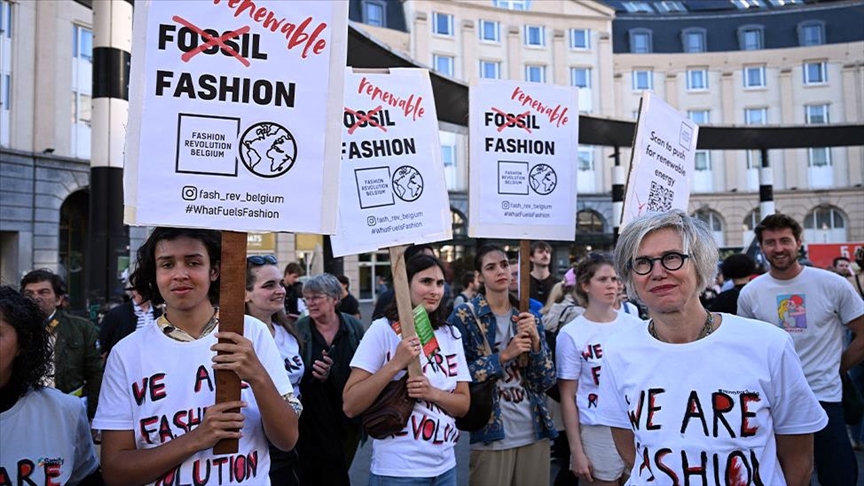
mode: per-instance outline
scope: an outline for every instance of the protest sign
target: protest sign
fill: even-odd
[[[334,256],[367,252],[398,245],[428,243],[450,239],[452,235],[448,195],[445,183],[438,131],[438,121],[428,71],[421,69],[392,69],[387,72],[356,71],[348,67],[345,76],[344,110],[340,118],[343,124],[338,230],[331,239]]]
[[[469,177],[469,235],[473,237],[561,240],[572,240],[575,234],[576,194],[576,162],[578,158],[578,92],[576,88],[497,80],[482,80],[471,88],[469,99],[470,166]]]
[[[182,226],[241,231],[285,231],[329,233],[335,229],[337,198],[335,185],[324,182],[338,172],[339,116],[343,107],[341,97],[347,42],[347,2],[273,1],[240,2],[214,0],[206,1],[136,1],[125,172],[126,224]]]
[[[664,212],[674,209],[687,211],[695,160],[695,152],[699,126],[651,92],[643,92],[631,159],[631,163],[622,214],[621,229],[633,219],[645,213]]]

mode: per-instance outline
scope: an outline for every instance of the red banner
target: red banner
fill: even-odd
[[[847,258],[851,261],[854,261],[854,254],[857,248],[864,247],[864,242],[845,242],[847,243],[817,244],[807,244],[807,258],[812,261],[815,267],[826,269],[832,267],[834,258],[841,256]]]

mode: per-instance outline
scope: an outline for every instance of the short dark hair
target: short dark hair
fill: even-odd
[[[728,280],[743,278],[747,277],[755,273],[755,261],[749,256],[746,254],[741,253],[731,255],[724,259],[721,265],[721,272],[724,278]]]
[[[530,250],[530,255],[533,256],[536,251],[541,250],[545,250],[551,253],[552,249],[551,245],[545,241],[539,240],[540,241],[535,241],[531,243]]]
[[[340,275],[336,276],[337,280],[342,284],[346,286],[346,289],[351,287],[350,286],[350,280],[347,276],[343,275]]]
[[[283,275],[290,274],[295,274],[301,276],[304,274],[302,266],[296,262],[292,262],[287,264],[284,270]]]
[[[836,268],[838,262],[841,261],[846,261],[848,264],[850,261],[850,259],[846,257],[840,256],[833,258],[832,266]]]
[[[31,387],[40,388],[41,379],[48,373],[52,352],[48,334],[44,324],[46,317],[34,301],[23,296],[11,286],[1,286],[0,291],[0,318],[15,329],[19,352],[13,360],[11,377],[3,392],[15,397],[23,396]],[[45,280],[35,280],[40,282]]]
[[[412,245],[407,248],[404,253],[404,257],[406,262],[416,255],[423,254],[427,251],[431,252],[433,257],[435,255],[435,251],[430,245],[424,244],[420,244],[418,245]]]
[[[200,241],[206,248],[210,262],[211,268],[218,268],[221,261],[221,231],[191,228],[156,227],[143,245],[137,250],[137,266],[130,278],[134,289],[141,295],[144,300],[150,300],[155,306],[165,302],[159,291],[156,279],[156,266],[155,253],[157,244],[162,241],[169,241],[184,237]],[[219,298],[220,277],[210,283],[208,294],[211,303],[217,306]]]
[[[792,230],[793,235],[797,242],[800,242],[803,230],[800,224],[793,218],[787,215],[780,213],[776,213],[765,217],[755,228],[754,231],[756,235],[758,243],[761,245],[763,240],[762,237],[762,233],[766,230],[774,231],[788,228]]]
[[[467,271],[462,274],[460,279],[460,283],[464,289],[466,288],[475,281],[476,273],[472,271]]]
[[[64,280],[58,275],[47,269],[38,269],[30,272],[25,275],[20,282],[20,291],[24,291],[25,287],[30,284],[48,281],[51,283],[53,290],[58,298],[67,294],[67,288]]]

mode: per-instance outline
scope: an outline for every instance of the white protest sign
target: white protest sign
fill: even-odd
[[[469,182],[469,236],[476,237],[525,239],[572,240],[575,234],[576,194],[576,165],[578,157],[578,92],[576,88],[507,81],[482,80],[470,89],[469,104],[470,161]]]
[[[695,164],[695,151],[699,126],[651,92],[644,92],[642,97],[625,197],[620,228],[624,227],[631,220],[645,213],[664,212],[674,209],[687,210],[690,192],[690,187]]]
[[[452,235],[448,195],[445,182],[434,99],[428,72],[423,69],[390,69],[388,74],[381,72],[355,72],[348,67],[345,82],[344,111],[340,119],[343,123],[339,219],[337,232],[331,238],[334,256],[367,252],[398,245],[428,243],[451,239]]]
[[[239,231],[289,231],[319,233],[332,233],[336,223],[337,191],[330,179],[338,171],[341,99],[347,43],[347,2],[291,1],[243,1],[212,0],[206,1],[136,1],[125,172],[125,220],[126,224],[200,227]]]

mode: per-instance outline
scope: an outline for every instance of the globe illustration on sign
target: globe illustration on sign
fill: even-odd
[[[392,185],[395,193],[402,201],[411,202],[419,198],[423,191],[423,179],[420,173],[414,168],[410,166],[400,166],[395,172],[392,178]]]
[[[557,176],[552,167],[546,164],[537,164],[529,171],[529,182],[531,187],[537,194],[544,195],[548,195],[554,190],[557,185]]]
[[[281,176],[290,170],[296,161],[297,151],[297,145],[293,136],[284,126],[271,122],[260,122],[249,127],[243,134],[240,141],[239,153],[242,162],[251,172],[261,177],[270,178]]]

